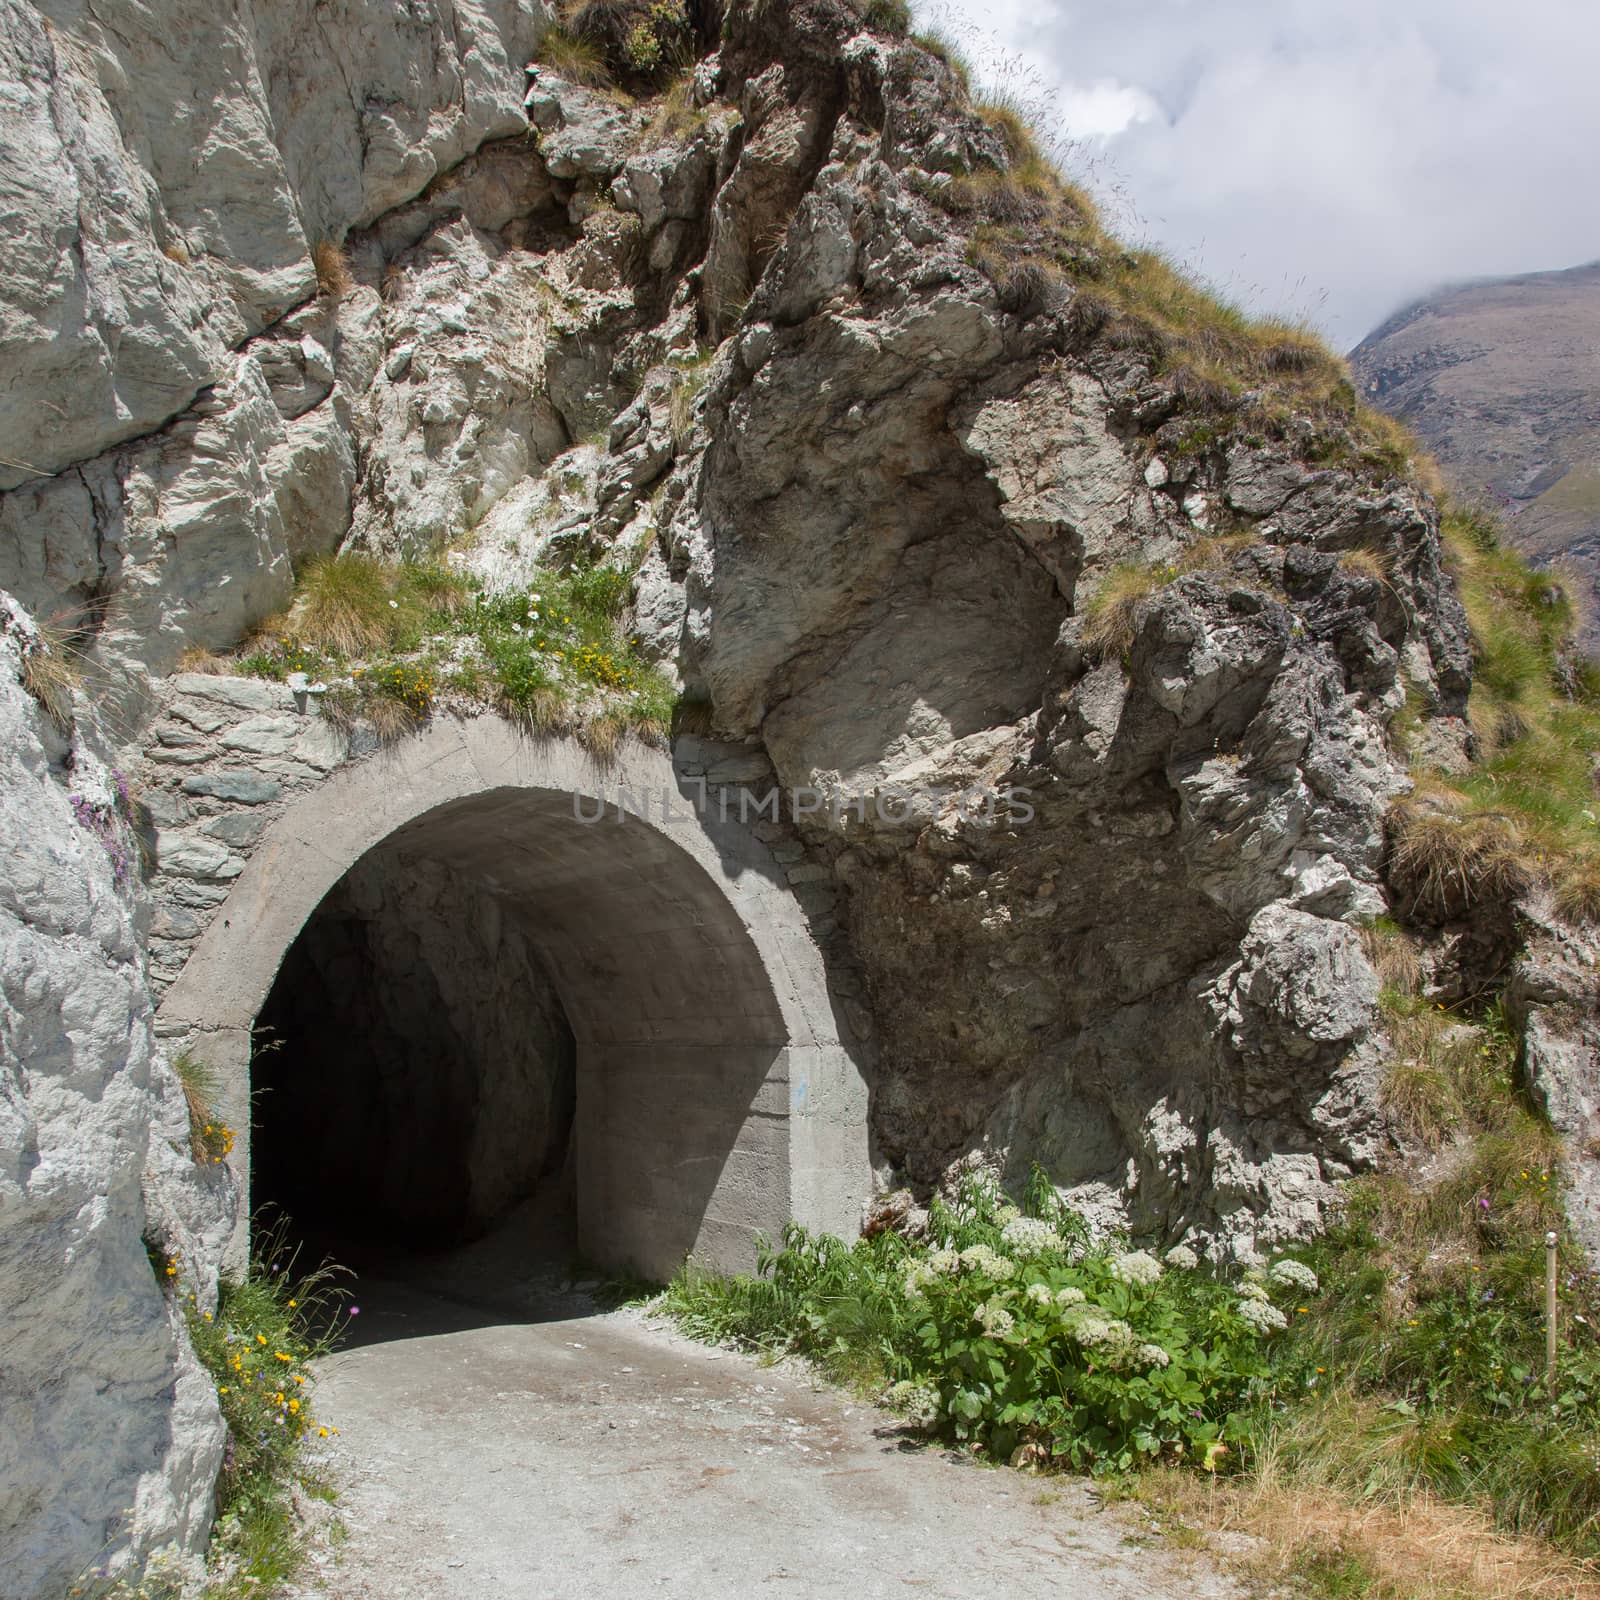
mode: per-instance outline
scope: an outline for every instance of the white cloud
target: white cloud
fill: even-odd
[[[1585,0],[1135,0],[941,0],[921,8],[978,43],[980,77],[1007,71],[987,41],[997,40],[1051,89],[1056,127],[1108,163],[1141,218],[1134,226],[1260,309],[1312,313],[1338,343],[1353,343],[1404,300],[1444,280],[1566,266],[1600,257],[1594,152],[1600,148],[1600,98],[1592,81],[1600,50],[1600,8]]]
[[[1121,134],[1139,122],[1158,118],[1162,113],[1159,105],[1145,90],[1111,80],[1102,80],[1088,85],[1067,83],[1064,87],[1058,102],[1060,125],[1069,138],[1087,140],[1106,140]]]

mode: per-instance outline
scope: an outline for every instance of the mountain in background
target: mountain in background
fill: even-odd
[[[1370,402],[1408,422],[1428,444],[1454,484],[1491,500],[1503,512],[1516,543],[1541,565],[1556,561],[1580,574],[1587,593],[1585,638],[1591,649],[1600,648],[1600,262],[1569,269],[1472,283],[1436,291],[1388,319],[1349,354],[1358,385]]]

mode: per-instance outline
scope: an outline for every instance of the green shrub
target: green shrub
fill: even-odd
[[[942,1437],[973,1444],[1004,1460],[1017,1451],[1084,1470],[1119,1471],[1164,1458],[1215,1467],[1246,1435],[1253,1404],[1270,1385],[1268,1349],[1289,1317],[1271,1301],[1299,1291],[1269,1275],[1242,1287],[1228,1287],[1182,1252],[1164,1264],[1145,1253],[1086,1245],[1078,1220],[1055,1204],[1047,1185],[1034,1185],[1029,1213],[1003,1203],[994,1187],[969,1178],[955,1203],[933,1202],[928,1245],[913,1246],[890,1234],[849,1246],[790,1225],[781,1248],[763,1254],[760,1279],[717,1280],[686,1270],[667,1291],[666,1304],[688,1332],[806,1353],[842,1378],[892,1386],[889,1397]]]
[[[262,677],[283,681],[290,673],[301,672],[312,678],[320,676],[330,664],[323,652],[297,639],[281,634],[249,653],[239,661],[239,671],[244,675]]]
[[[909,33],[912,20],[911,8],[907,0],[867,0],[863,13],[864,21],[869,29],[898,37],[906,37]]]
[[[573,0],[564,8],[569,36],[598,54],[613,77],[638,87],[655,86],[666,74],[680,72],[694,59],[693,36],[687,9],[682,0]]]

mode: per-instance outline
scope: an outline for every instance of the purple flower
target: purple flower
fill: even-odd
[[[348,1311],[348,1316],[353,1317],[359,1314],[360,1308],[357,1306],[352,1305]]]

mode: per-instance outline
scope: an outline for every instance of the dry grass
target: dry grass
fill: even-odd
[[[36,623],[36,639],[20,658],[20,676],[23,687],[63,731],[70,730],[74,717],[74,699],[83,682],[82,662],[68,642],[65,631],[53,623]]]
[[[555,686],[545,686],[533,690],[527,696],[514,700],[502,696],[497,704],[500,714],[534,736],[547,737],[566,732],[572,721],[571,707],[563,690]]]
[[[1483,1512],[1418,1494],[1397,1505],[1376,1505],[1351,1499],[1328,1486],[1297,1481],[1281,1466],[1270,1444],[1257,1472],[1249,1479],[1208,1479],[1171,1468],[1150,1473],[1139,1485],[1139,1498],[1154,1510],[1206,1535],[1243,1535],[1252,1542],[1248,1552],[1226,1558],[1259,1585],[1295,1584],[1298,1593],[1359,1596],[1378,1600],[1600,1600],[1600,1575],[1592,1564],[1565,1557],[1540,1540],[1500,1535]]]
[[[237,663],[233,658],[217,654],[203,646],[191,645],[181,655],[178,662],[178,671],[183,673],[210,676],[231,675],[237,671]],[[248,653],[257,637],[274,636],[281,627],[282,618],[278,617],[255,628],[245,642],[244,651]]]
[[[706,122],[706,112],[694,104],[692,76],[686,74],[675,81],[661,98],[647,131],[650,137],[666,140],[685,140]]]
[[[1371,547],[1360,546],[1342,551],[1337,561],[1342,570],[1353,575],[1365,577],[1386,585],[1390,582],[1389,568],[1381,553]]]
[[[1600,856],[1586,851],[1571,855],[1560,861],[1555,873],[1554,890],[1557,910],[1570,921],[1600,924]]]
[[[566,27],[556,26],[547,31],[536,52],[536,60],[556,76],[580,85],[593,88],[608,88],[613,81],[602,47],[594,41],[580,36]]]
[[[584,721],[577,731],[577,738],[586,750],[602,765],[608,766],[616,760],[624,738],[629,730],[627,718],[619,710],[608,710]]]
[[[426,713],[396,696],[384,694],[371,694],[362,696],[361,707],[362,715],[372,728],[380,743],[386,744],[399,740],[416,730],[426,719]]]
[[[299,642],[344,656],[357,657],[379,651],[393,641],[408,610],[407,597],[398,591],[395,572],[377,559],[358,551],[313,558],[302,571],[297,597],[288,618],[287,629]]]
[[[1113,566],[1083,605],[1080,640],[1086,650],[1102,661],[1123,655],[1136,637],[1140,607],[1148,597],[1186,573],[1225,571],[1237,554],[1253,542],[1248,533],[1202,536],[1185,548],[1175,561],[1166,564],[1126,563]]]
[[[1381,989],[1410,994],[1418,991],[1424,975],[1420,946],[1412,935],[1385,919],[1360,929],[1364,950],[1377,975]]]
[[[1508,900],[1532,885],[1534,852],[1523,820],[1511,812],[1481,809],[1472,796],[1439,783],[1423,781],[1412,797],[1398,804],[1390,814],[1390,880],[1407,896],[1412,914],[1439,924],[1475,905]]]
[[[1124,563],[1112,568],[1083,607],[1080,640],[1086,650],[1101,660],[1119,657],[1127,651],[1136,636],[1139,610],[1143,602],[1170,578],[1174,569]]]
[[[312,251],[312,257],[319,288],[322,294],[334,300],[340,299],[354,287],[355,282],[347,253],[336,243],[328,238],[317,242]]]

